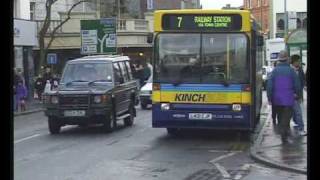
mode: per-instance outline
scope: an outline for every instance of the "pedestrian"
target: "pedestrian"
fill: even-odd
[[[58,75],[56,74],[54,74],[52,80],[51,90],[56,90],[58,88],[59,80]]]
[[[19,82],[23,82],[22,83],[24,82],[24,78],[23,78],[21,69],[19,67],[18,69],[14,69],[14,80],[13,84],[14,98],[13,97],[14,101],[14,111],[18,111],[19,99],[17,97],[17,89]]]
[[[299,55],[294,55],[292,56],[291,57],[291,63],[292,67],[295,71],[299,78],[300,85],[299,90],[300,92],[298,93],[302,96],[296,98],[295,100],[293,114],[293,121],[296,125],[293,127],[298,131],[298,135],[303,136],[307,134],[305,130],[304,129],[304,125],[302,113],[301,106],[303,99],[303,90],[305,83],[305,76],[301,66],[300,57]]]
[[[277,65],[273,70],[267,85],[267,95],[269,103],[274,105],[277,113],[279,125],[279,130],[281,135],[281,139],[284,144],[288,143],[292,144],[292,140],[289,138],[290,122],[293,113],[293,109],[295,98],[300,97],[300,83],[297,75],[294,70],[290,66],[288,60],[288,54],[286,50],[280,51]]]
[[[18,102],[17,105],[16,109],[18,109],[19,106],[21,110],[21,111],[25,111],[26,109],[26,104],[27,90],[26,86],[23,83],[23,81],[19,81],[17,86],[16,89],[16,102]]]
[[[41,75],[39,75],[36,80],[35,83],[34,87],[35,87],[37,98],[38,96],[39,101],[42,101],[43,85],[43,79]]]
[[[136,78],[140,79],[139,80],[140,86],[140,89],[144,84],[144,68],[140,60],[139,59],[135,65],[134,63],[134,67],[136,72]]]
[[[43,83],[45,87],[46,82],[49,80],[51,84],[52,82],[53,76],[52,75],[50,67],[46,67],[45,71],[42,77],[43,77]]]
[[[144,81],[147,81],[149,78],[151,74],[151,70],[150,66],[152,66],[148,63],[146,63],[142,66],[144,66],[144,71],[143,69],[144,75]]]
[[[277,119],[278,119],[276,109],[274,104],[271,104],[272,114],[272,119],[273,125],[277,125],[278,124]],[[270,78],[271,76],[271,74],[273,70],[267,74],[267,83]],[[273,64],[273,69],[277,66],[277,62],[276,60]]]

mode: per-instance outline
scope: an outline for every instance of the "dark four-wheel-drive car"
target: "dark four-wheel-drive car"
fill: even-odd
[[[127,56],[112,55],[102,55],[98,56],[88,56],[73,60],[68,61],[64,69],[58,90],[48,92],[44,94],[45,114],[48,118],[48,126],[51,134],[55,134],[59,133],[62,126],[67,125],[76,125],[85,126],[89,124],[102,124],[105,131],[109,132],[115,129],[118,120],[124,120],[124,124],[128,126],[132,125],[136,114],[135,105],[138,105],[138,81],[132,77],[129,59]]]

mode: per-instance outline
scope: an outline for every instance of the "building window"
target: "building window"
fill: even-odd
[[[247,6],[250,10],[251,6],[251,0],[248,0],[248,6]]]
[[[297,29],[301,28],[301,20],[298,18],[296,19]]]
[[[252,0],[248,0],[249,4],[249,6],[247,7],[252,8]]]
[[[305,28],[307,28],[307,18],[303,19],[302,27]]]
[[[34,20],[35,19],[34,15],[35,17],[35,2],[30,2],[30,20]]]
[[[277,29],[280,30],[284,30],[284,21],[285,20],[281,19],[277,22]]]
[[[261,1],[263,0],[257,0],[257,7],[260,7],[261,5]]]

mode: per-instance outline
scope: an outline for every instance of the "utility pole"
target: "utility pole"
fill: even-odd
[[[120,0],[116,0],[118,1],[118,18],[120,21],[120,12],[121,14],[120,6],[121,2],[120,4]]]
[[[261,26],[261,30],[263,33],[263,24],[262,11],[262,6],[263,0],[260,0],[260,20],[261,24],[260,22]]]
[[[285,39],[287,36],[288,22],[287,24],[288,20],[287,13],[286,4],[286,0],[284,0],[284,20],[285,18],[284,25],[284,32],[285,30],[284,35]]]

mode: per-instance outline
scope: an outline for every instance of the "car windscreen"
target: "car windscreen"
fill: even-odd
[[[62,75],[61,83],[65,83],[77,81],[82,82],[91,82],[95,81],[108,82],[112,82],[112,67],[111,63],[71,63],[66,65],[65,69]]]
[[[156,46],[158,52],[155,63],[154,81],[172,83],[178,82],[185,83],[219,83],[222,81],[227,81],[230,83],[245,83],[249,82],[249,64],[247,54],[247,38],[244,34],[234,33],[230,33],[226,34],[222,33],[203,33],[205,34],[193,33],[186,34],[180,33],[164,33],[158,35],[156,39],[157,43]]]

